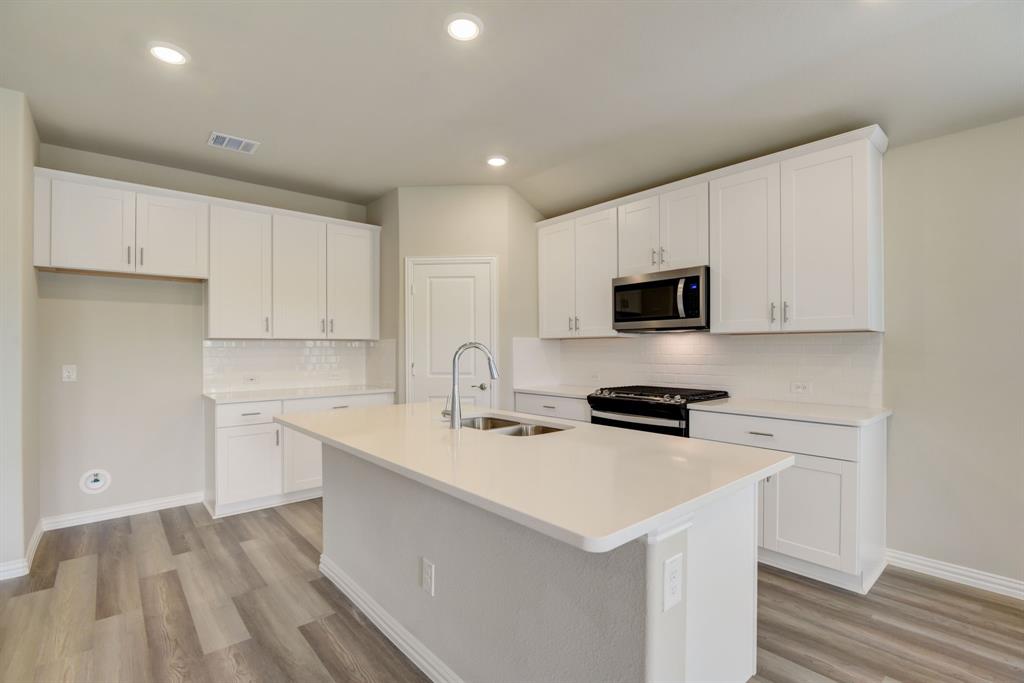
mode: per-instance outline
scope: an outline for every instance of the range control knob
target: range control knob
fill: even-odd
[[[675,395],[674,398],[674,400],[678,402],[682,400],[682,397],[679,395]]]
[[[670,395],[666,394],[663,397],[663,399],[667,401],[671,400],[671,399]]]

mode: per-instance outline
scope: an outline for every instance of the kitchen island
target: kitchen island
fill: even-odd
[[[276,421],[324,442],[324,544],[320,570],[343,591],[434,681],[744,681],[756,671],[756,483],[792,465],[792,455],[774,451],[489,410],[483,414],[560,429],[531,437],[471,428],[452,431],[429,404],[407,404],[279,417]]]

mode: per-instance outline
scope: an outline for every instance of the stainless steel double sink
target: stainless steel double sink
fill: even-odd
[[[512,436],[532,436],[563,431],[569,428],[521,422],[509,419],[490,416],[475,416],[461,419],[461,423],[463,427]]]

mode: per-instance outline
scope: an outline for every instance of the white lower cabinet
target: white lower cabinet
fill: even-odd
[[[216,440],[217,462],[217,500],[219,506],[276,495],[282,493],[282,470],[281,427],[274,423],[235,427],[225,427],[217,430]]]
[[[520,392],[515,392],[515,410],[519,412],[565,419],[590,422],[590,408],[586,399],[574,398],[560,396]]]
[[[273,422],[274,417],[283,413],[314,412],[390,404],[394,402],[394,393],[343,396],[217,404],[210,398],[206,398],[207,481],[205,499],[212,516],[220,517],[319,496],[322,483],[322,442]]]
[[[690,437],[793,452],[795,465],[761,482],[759,489],[759,561],[860,593],[867,593],[885,566],[886,421],[882,420],[859,427],[711,412],[690,408]]]

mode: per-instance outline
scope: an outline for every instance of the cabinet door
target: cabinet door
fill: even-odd
[[[772,164],[713,180],[710,184],[710,269],[711,331],[719,333],[776,331],[780,329],[780,251],[779,164]]]
[[[327,333],[326,306],[326,223],[287,215],[273,215],[273,338],[308,339],[325,338]]]
[[[613,298],[612,281],[617,275],[617,211],[613,208],[580,218],[575,220],[575,304],[574,331],[578,336],[589,337],[599,336],[604,337],[617,335],[612,327],[613,319]]]
[[[652,197],[618,207],[618,275],[623,276],[647,273],[658,270],[659,248],[659,197]]]
[[[319,487],[322,485],[322,442],[293,430],[283,428],[283,478],[283,489],[285,493]]]
[[[833,331],[864,329],[868,327],[868,141],[860,141],[783,161],[781,165],[781,238],[782,328],[793,331]]]
[[[272,423],[248,426],[216,428],[216,460],[217,504],[221,505],[282,494],[281,426]]]
[[[328,224],[326,241],[327,276],[327,336],[332,339],[378,339],[379,299],[379,233],[373,229],[334,224]]]
[[[813,456],[795,455],[795,465],[766,480],[763,495],[763,547],[826,567],[850,573],[859,571],[856,552],[857,516],[857,463]]]
[[[660,241],[659,264],[661,270],[668,270],[709,264],[709,246],[708,183],[704,182],[660,195]]]
[[[135,272],[134,250],[135,244],[135,193],[124,190],[54,179],[52,183],[51,206],[51,263],[53,267],[119,272]]]
[[[539,333],[541,338],[561,338],[573,336],[575,311],[575,256],[574,221],[568,221],[538,229],[538,265]]]
[[[272,276],[272,235],[271,218],[269,214],[223,206],[214,205],[210,207],[209,278],[207,285],[207,336],[211,338],[269,338],[272,330],[271,310]]]
[[[208,275],[209,215],[209,203],[199,201],[144,194],[138,194],[136,202],[136,247],[137,263],[136,272],[151,274],[205,279]]]

